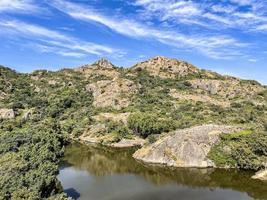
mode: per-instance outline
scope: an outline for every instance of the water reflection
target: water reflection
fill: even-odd
[[[73,188],[67,188],[69,189],[65,189],[64,192],[74,199],[75,200],[76,200],[80,197],[80,193],[78,192],[76,192],[78,191]]]
[[[59,178],[62,183],[64,188],[70,188],[73,190],[66,192],[72,196],[76,193],[75,199],[102,200],[139,200],[137,199],[147,200],[151,199],[155,200],[194,199],[202,200],[214,199],[218,200],[233,199],[237,200],[256,199],[267,199],[267,184],[259,181],[250,179],[252,172],[248,172],[235,170],[209,169],[183,169],[164,168],[157,166],[145,165],[134,160],[131,156],[134,150],[123,150],[91,145],[83,145],[75,142],[67,147],[64,159],[62,163]]]

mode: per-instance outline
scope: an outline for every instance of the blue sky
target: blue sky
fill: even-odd
[[[159,55],[185,60],[201,68],[210,69],[225,74],[237,76],[248,79],[255,79],[267,85],[267,0],[127,0],[0,0],[0,39],[1,43],[0,54],[0,64],[7,66],[22,72],[28,72],[42,68],[56,70],[65,67],[75,67],[87,63],[91,63],[100,58],[105,57],[118,66],[129,66],[151,57]]]

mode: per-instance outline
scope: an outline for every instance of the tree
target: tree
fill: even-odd
[[[159,134],[163,132],[167,132],[173,129],[174,128],[174,124],[172,120],[168,119],[160,118],[156,115],[151,113],[145,113],[137,112],[139,113],[134,113],[129,116],[128,123],[128,127],[136,134],[140,135],[145,138],[149,135],[154,134]]]

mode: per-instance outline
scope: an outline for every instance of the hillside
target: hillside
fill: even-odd
[[[86,65],[73,69],[64,69],[54,72],[43,70],[38,70],[28,74],[16,72],[0,65],[0,178],[0,199],[67,199],[56,177],[58,170],[58,162],[64,151],[64,147],[70,139],[101,143],[106,145],[119,147],[134,146],[144,146],[134,156],[138,159],[149,162],[154,160],[161,159],[163,164],[169,164],[173,166],[189,166],[198,164],[202,166],[229,167],[258,170],[265,169],[267,165],[267,87],[262,85],[255,81],[241,79],[228,76],[223,76],[217,73],[200,69],[186,62],[162,57],[156,57],[127,68],[118,68],[104,58],[90,65]],[[204,148],[198,142],[203,140],[205,152],[199,156],[197,162],[189,160],[185,156],[191,148],[195,148],[193,152],[197,153],[199,148]],[[188,142],[180,144],[185,144],[187,152],[181,152],[176,143],[169,145],[169,141],[182,141]]]

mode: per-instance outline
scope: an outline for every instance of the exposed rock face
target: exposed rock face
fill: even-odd
[[[94,124],[90,126],[89,125],[88,131],[87,131],[80,136],[79,139],[82,141],[94,143],[101,143],[103,139],[104,134],[107,130],[107,127],[102,123],[96,123],[98,124]]]
[[[137,139],[123,139],[117,143],[114,143],[110,145],[113,147],[120,148],[133,147],[138,146],[142,146],[144,145],[146,141],[145,140],[140,138],[135,138]]]
[[[92,117],[93,119],[97,121],[101,121],[110,120],[116,122],[123,122],[126,126],[128,118],[130,114],[131,113],[117,113],[119,114],[111,113],[101,113],[97,115]]]
[[[119,141],[117,136],[111,133],[107,133],[106,121],[109,120],[115,122],[121,122],[125,124],[126,126],[130,113],[101,113],[97,115],[92,117],[94,119],[95,123],[90,126],[87,131],[82,134],[79,138],[79,140],[83,142],[96,143],[103,144],[107,146],[110,146],[118,148],[124,148],[128,147],[143,146],[145,143],[147,141],[137,136],[132,136],[132,138],[130,139],[123,139]]]
[[[89,126],[87,131],[79,138],[82,142],[83,141],[94,143],[103,143],[116,142],[117,138],[113,136],[115,135],[110,134],[106,134],[107,132],[106,121],[108,120],[116,122],[121,122],[125,124],[126,126],[128,118],[130,114],[131,113],[117,113],[119,114],[111,113],[101,113],[97,115],[92,117],[94,119],[95,123]]]
[[[0,119],[10,119],[15,118],[15,114],[13,110],[14,109],[6,109],[2,108],[1,110],[0,108]]]
[[[258,172],[253,176],[251,177],[254,179],[258,179],[263,181],[267,181],[267,170],[263,170]]]
[[[119,76],[120,74],[115,66],[110,62],[104,59],[102,59],[90,65],[85,65],[80,67],[74,70],[81,72],[87,76],[91,77],[98,76],[105,76],[110,78],[114,78]]]
[[[181,100],[186,100],[198,102],[202,102],[217,105],[223,107],[230,107],[230,102],[228,101],[221,101],[211,97],[207,95],[199,94],[189,94],[178,92],[174,89],[171,89],[169,94],[170,94],[173,98]]]
[[[55,80],[49,80],[48,83],[49,85],[53,85],[53,86],[59,83]]]
[[[244,97],[253,95],[264,90],[264,87],[249,84],[245,85],[244,83],[242,86],[240,80],[236,79],[220,80],[200,79],[197,79],[189,81],[191,83],[192,87],[196,89],[200,89],[205,91],[209,94],[223,96],[221,97],[228,98],[233,98],[237,96],[241,96]]]
[[[135,69],[139,68],[147,70],[150,74],[154,76],[158,76],[162,78],[173,78],[177,76],[181,76],[182,77],[192,73],[198,73],[199,71],[197,68],[190,64],[186,62],[173,59],[169,59],[164,57],[158,56],[147,61],[139,63],[132,68]]]
[[[7,95],[5,95],[7,94],[1,91],[0,92],[0,100],[1,100],[5,99]]]
[[[111,69],[115,67],[112,63],[107,60],[103,58],[99,60],[94,63],[93,65],[96,65],[102,68],[107,68]]]
[[[24,120],[26,120],[31,119],[29,118],[33,115],[34,111],[33,109],[29,109],[31,110],[26,110],[23,114],[22,119]]]
[[[116,109],[120,109],[129,106],[131,102],[131,98],[138,92],[138,88],[134,83],[134,82],[127,79],[117,78],[116,78],[112,80],[105,80],[99,81],[95,83],[90,84],[86,87],[87,91],[92,92],[94,97],[94,100],[93,105],[97,107],[112,107]]]
[[[215,165],[212,161],[207,158],[207,156],[212,146],[220,140],[220,134],[226,134],[234,132],[240,130],[239,128],[230,126],[212,125],[204,125],[187,129],[177,130],[170,134],[160,139],[153,144],[144,147],[140,149],[134,153],[133,157],[137,159],[148,163],[163,164],[168,166],[181,167],[197,167],[201,168],[210,167],[215,167]]]

